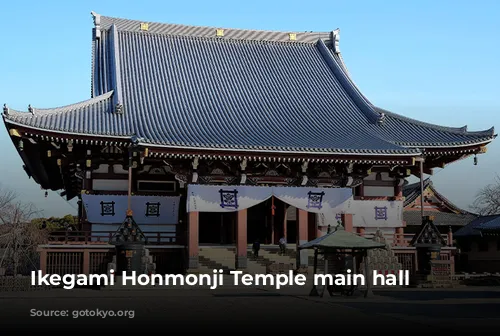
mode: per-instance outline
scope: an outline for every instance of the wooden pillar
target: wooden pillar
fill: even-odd
[[[403,189],[401,184],[400,186],[399,180],[400,179],[396,180],[396,184],[394,188],[394,196],[397,198],[399,198],[403,196]]]
[[[400,228],[396,228],[396,234],[395,232],[396,237],[395,242],[395,246],[405,246],[404,232],[404,228],[402,227],[398,227]]]
[[[320,214],[315,214],[315,219],[316,233],[316,237],[314,238],[318,238],[324,235],[324,234],[320,225],[320,219],[319,221],[318,216],[320,216]]]
[[[281,239],[283,236],[287,242],[287,222],[288,224],[287,211],[288,207],[285,203],[284,210],[283,228],[283,233],[282,237],[278,238]]]
[[[345,231],[349,232],[353,232],[354,231],[353,224],[353,215],[351,214],[341,214],[341,218],[342,224],[344,227]]]
[[[199,212],[189,212],[188,219],[188,270],[197,270],[199,267]]]
[[[296,217],[297,223],[297,263],[297,268],[308,267],[308,254],[307,250],[299,250],[298,247],[299,246],[307,242],[308,234],[308,212],[304,210],[297,209],[297,213]]]
[[[236,252],[235,269],[247,269],[247,251],[248,247],[247,236],[247,209],[237,211],[237,241]]]
[[[47,250],[43,249],[39,251],[40,257],[40,271],[41,271],[43,275],[45,275],[47,270],[47,259],[48,255]]]
[[[372,276],[370,266],[368,260],[368,250],[365,250],[364,255],[364,261],[365,269],[364,271],[365,275],[366,287],[366,291],[364,297],[369,297],[373,295],[372,288]]]
[[[88,275],[90,274],[90,253],[89,249],[84,249],[83,254],[83,266],[82,268],[83,274]]]
[[[308,230],[307,241],[310,241],[316,239],[318,236],[317,231],[317,225],[316,214],[311,212],[308,212]]]
[[[453,234],[451,226],[450,225],[449,230],[447,236],[448,244],[446,245],[450,246],[453,246]]]

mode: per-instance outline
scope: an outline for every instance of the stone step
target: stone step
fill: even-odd
[[[200,261],[200,265],[213,269],[215,268],[220,269],[225,269],[227,270],[235,268],[235,252],[229,249],[225,248],[201,248],[199,253]]]

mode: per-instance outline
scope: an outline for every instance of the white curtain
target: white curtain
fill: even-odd
[[[193,185],[189,185],[188,189],[187,212],[232,212],[247,209],[265,201],[272,196],[272,188],[268,187],[238,186],[215,186]]]
[[[174,225],[178,223],[178,217],[180,197],[162,196],[131,196],[131,208],[133,212],[133,217],[137,224],[162,225]],[[93,224],[120,224],[125,220],[128,203],[128,197],[124,195],[91,195],[83,194],[82,199],[86,212],[88,221]]]
[[[329,227],[334,228],[338,226],[340,221],[341,221],[341,214],[336,214],[334,213],[330,214],[326,214],[322,213],[316,215],[316,222],[318,227],[326,227],[331,226]]]
[[[351,188],[313,188],[291,187],[265,187],[243,186],[216,186],[188,185],[188,193],[187,212],[232,212],[249,208],[263,202],[273,196],[288,204],[300,209],[315,213],[323,213],[328,214],[353,197]]]
[[[314,213],[332,214],[336,208],[352,198],[352,189],[348,188],[314,188],[292,187],[272,187],[273,195],[282,201],[299,209]]]
[[[386,201],[356,200],[348,203],[348,206],[343,211],[347,213],[353,214],[353,226],[357,227],[374,228],[386,228],[403,227],[403,215],[404,201]]]

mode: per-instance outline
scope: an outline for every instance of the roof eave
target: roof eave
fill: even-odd
[[[155,148],[162,150],[174,149],[179,150],[191,150],[215,152],[219,151],[239,153],[251,152],[251,153],[274,154],[297,154],[301,155],[342,156],[383,156],[412,158],[420,155],[419,151],[408,152],[402,151],[398,152],[384,151],[355,151],[343,150],[321,151],[312,149],[307,151],[285,150],[267,149],[245,148],[217,147],[217,148],[210,147],[182,146],[161,144],[157,144],[146,142],[140,142],[139,145],[144,147]],[[4,123],[31,129],[35,131],[62,135],[68,138],[74,136],[90,138],[99,138],[95,140],[102,140],[103,137],[120,141],[131,141],[132,135],[119,135],[97,134],[80,133],[56,130],[43,129],[12,120],[4,117]]]

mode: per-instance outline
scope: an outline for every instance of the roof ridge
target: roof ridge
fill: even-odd
[[[218,26],[201,26],[171,23],[144,21],[106,16],[91,12],[94,20],[95,29],[98,31],[110,29],[113,24],[117,26],[117,29],[121,31],[154,32],[165,34],[169,32],[174,35],[203,36],[207,36],[223,38],[230,38],[266,40],[275,40],[297,42],[305,42],[312,43],[319,39],[332,40],[337,33],[339,29],[325,32],[301,31],[284,31],[262,30],[235,28],[225,28]],[[99,33],[96,37],[99,38]]]
[[[118,33],[120,34],[141,35],[145,35],[159,37],[174,38],[190,40],[202,40],[222,42],[229,43],[240,43],[244,42],[249,43],[260,43],[277,44],[295,46],[299,46],[301,45],[314,47],[318,40],[310,41],[294,41],[272,40],[245,39],[231,38],[226,39],[222,39],[212,36],[205,36],[183,35],[174,34],[170,33],[150,32],[141,32],[129,30],[119,30]]]
[[[441,198],[447,206],[457,211],[462,214],[468,214],[477,215],[475,214],[474,214],[457,206],[446,197],[442,194],[436,190],[436,189],[432,183],[430,183],[429,186],[434,194],[439,198]]]
[[[342,67],[332,54],[330,50],[322,40],[318,40],[316,45],[319,52],[330,69],[332,71],[348,94],[368,120],[375,123],[378,119],[378,115],[374,108],[364,99],[366,99],[360,92],[350,78],[342,68]]]
[[[4,109],[3,115],[9,119],[16,116],[25,115],[30,112],[33,116],[60,113],[71,111],[87,106],[98,103],[105,100],[110,98],[114,94],[112,90],[106,93],[80,102],[58,107],[52,108],[33,108],[30,104],[27,111],[22,111],[11,109],[5,106]]]

